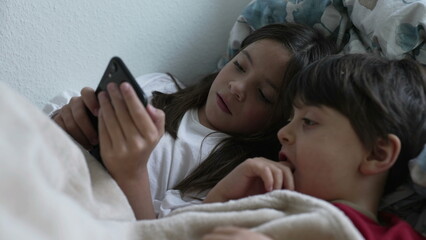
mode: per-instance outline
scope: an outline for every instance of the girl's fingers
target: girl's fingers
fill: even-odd
[[[87,112],[87,109],[83,99],[79,97],[71,107],[71,112],[75,121],[85,138],[86,138],[88,142],[89,140],[91,145],[96,145],[98,142],[98,136],[96,131],[91,121]]]
[[[139,99],[130,84],[125,82],[120,85],[120,89],[122,92],[124,100],[129,110],[130,116],[139,132],[143,135],[146,140],[150,142],[155,142],[158,138],[159,133],[157,128],[153,121],[140,100]]]
[[[165,114],[162,110],[155,108],[151,105],[148,104],[147,107],[147,111],[154,123],[157,129],[160,132],[161,136],[164,132],[165,120]]]
[[[94,116],[98,116],[99,108],[99,103],[94,90],[93,89],[89,87],[86,87],[82,89],[80,93],[83,101],[85,105]]]
[[[111,138],[106,128],[103,113],[102,115],[102,111],[99,111],[98,118],[99,135],[100,141],[100,148],[103,149],[112,149],[112,143]]]
[[[114,147],[114,143],[118,144],[122,144],[124,142],[124,138],[121,127],[116,116],[115,111],[108,98],[107,94],[104,92],[100,92],[98,95],[99,102],[100,104],[103,117],[103,121],[105,125],[105,129],[108,132],[111,139],[112,147]]]
[[[120,91],[115,83],[111,83],[107,85],[108,92],[114,109],[114,110],[121,128],[123,131],[125,139],[132,139],[137,136],[139,136],[138,130],[136,129],[135,124],[136,121],[132,120],[129,112],[129,108],[127,107],[122,95]]]
[[[69,104],[65,105],[61,110],[59,114],[62,119],[63,124],[65,127],[64,129],[79,143],[86,149],[91,146],[89,139],[88,139],[84,133],[80,128],[74,117],[72,110],[72,106],[75,105],[78,100],[77,98],[72,98]]]
[[[66,130],[65,124],[60,113],[58,114],[56,114],[53,118],[53,119],[62,129]]]

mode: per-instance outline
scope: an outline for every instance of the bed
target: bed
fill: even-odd
[[[167,217],[157,220],[136,221],[127,200],[114,181],[105,171],[100,164],[76,144],[40,110],[5,84],[0,82],[0,129],[1,134],[0,143],[0,239],[199,239],[214,227],[220,225],[236,225],[250,228],[278,239],[319,239],[363,239],[347,217],[328,202],[290,191],[282,190],[230,202],[190,206],[177,210]],[[307,0],[303,1],[255,0],[246,6],[232,28],[226,53],[218,63],[218,69],[232,57],[242,39],[251,31],[269,23],[292,21],[302,22],[319,29],[334,39],[343,52],[373,52],[391,58],[411,57],[426,65],[425,31],[426,23],[426,3],[422,1],[396,0],[367,1],[359,0],[355,1]],[[398,192],[398,196],[388,196],[387,208],[411,204],[421,204],[414,217],[412,208],[406,215],[419,232],[426,234],[425,188],[426,184],[426,155],[425,151],[417,158],[412,160],[411,165],[413,183]],[[15,102],[13,107],[8,103]]]

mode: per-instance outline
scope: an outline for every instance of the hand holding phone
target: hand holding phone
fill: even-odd
[[[146,108],[148,102],[147,97],[134,78],[122,60],[118,57],[113,57],[108,64],[106,69],[97,88],[95,92],[97,96],[101,91],[107,91],[107,85],[112,82],[117,83],[115,84],[119,85],[124,82],[128,82],[132,86],[136,93],[139,98]],[[100,153],[99,145],[95,145],[90,153],[103,164]],[[88,111],[90,118],[95,129],[98,129],[98,118]]]
[[[108,64],[106,69],[95,91],[96,95],[103,91],[107,91],[107,84],[113,82],[119,85],[124,82],[129,82],[135,91],[142,103],[146,107],[148,102],[147,98],[145,94],[139,85],[122,60],[118,57],[113,57]],[[97,130],[98,121],[96,117],[88,111],[91,118],[93,124]]]

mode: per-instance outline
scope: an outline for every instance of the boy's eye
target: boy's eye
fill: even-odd
[[[315,124],[317,123],[307,118],[303,118],[302,120],[304,123],[304,125],[309,126],[317,125]]]
[[[233,63],[237,69],[239,71],[245,73],[245,69],[242,67],[238,61],[234,61]]]

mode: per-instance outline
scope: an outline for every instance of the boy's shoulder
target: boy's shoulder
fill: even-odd
[[[346,204],[337,202],[332,204],[342,211],[349,217],[355,226],[366,239],[387,239],[391,240],[395,239],[416,240],[426,239],[426,238],[416,231],[406,222],[395,215],[388,213],[380,213],[380,224],[371,218],[350,206]]]

